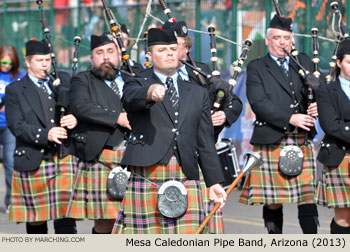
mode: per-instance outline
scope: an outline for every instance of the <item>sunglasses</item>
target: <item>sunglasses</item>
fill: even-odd
[[[7,61],[2,59],[0,60],[1,64],[6,65],[13,65],[13,62],[9,61]]]

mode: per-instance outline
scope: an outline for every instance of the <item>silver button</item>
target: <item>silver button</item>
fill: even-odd
[[[133,137],[133,141],[137,140],[136,139],[136,137]]]
[[[176,116],[180,113],[177,112],[175,112],[175,116]]]
[[[285,130],[287,130],[287,127],[282,128]]]
[[[48,99],[52,99],[50,95],[48,98]]]
[[[51,111],[53,111],[53,108],[48,109]]]
[[[345,126],[345,130],[348,131],[349,130],[349,126]]]
[[[179,135],[179,132],[177,130],[176,135]]]
[[[175,145],[173,149],[176,150],[177,148]]]
[[[143,135],[140,135],[140,139],[143,139]]]
[[[344,145],[342,148],[345,152],[346,148]]]
[[[20,152],[18,152],[19,157],[22,153]]]
[[[326,144],[327,149],[329,146],[330,148],[330,144]]]
[[[40,128],[39,127],[38,132],[41,132],[43,130]]]
[[[175,123],[178,123],[178,120],[175,120]]]
[[[259,126],[262,126],[262,122],[259,122]]]
[[[178,129],[174,128],[173,127],[172,132],[176,132],[177,130]]]
[[[41,149],[40,152],[43,153],[44,153],[44,149]]]
[[[23,150],[22,153],[25,154],[25,150]]]
[[[35,140],[35,143],[38,143],[38,140]]]
[[[53,123],[55,122],[54,119],[51,119],[50,122]]]
[[[39,138],[41,136],[38,134],[37,133],[36,138]]]

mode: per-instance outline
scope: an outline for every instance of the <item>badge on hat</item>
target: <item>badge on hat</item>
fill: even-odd
[[[269,28],[274,28],[287,31],[292,32],[292,19],[290,18],[285,18],[280,16],[276,14],[275,15],[271,21],[270,22]]]
[[[171,21],[166,21],[163,26],[162,28],[164,31],[171,32],[175,32],[176,36],[179,37],[184,37],[188,36],[188,30],[185,21],[181,21],[177,22],[178,21],[169,22]]]

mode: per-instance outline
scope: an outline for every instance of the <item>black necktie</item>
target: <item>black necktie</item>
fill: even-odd
[[[166,86],[167,84],[170,100],[172,104],[172,105],[177,112],[179,105],[178,100],[179,102],[179,98],[175,87],[173,81],[171,77],[167,77],[166,82]]]
[[[121,98],[121,94],[119,89],[118,86],[117,82],[114,80],[111,82],[111,88],[114,93],[120,98]]]
[[[288,71],[285,67],[284,64],[286,60],[285,58],[279,58],[277,59],[280,64],[280,68],[281,67],[283,71],[286,75],[288,78]]]
[[[41,89],[43,90],[45,94],[49,95],[49,92],[47,88],[44,84],[45,84],[46,79],[40,79],[38,80],[38,84],[39,84]]]

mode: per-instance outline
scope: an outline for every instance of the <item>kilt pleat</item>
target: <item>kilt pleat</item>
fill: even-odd
[[[79,162],[78,171],[74,179],[74,185],[75,184],[71,199],[69,212],[68,211],[66,216],[77,219],[84,219],[84,218],[96,220],[97,219],[114,219],[116,218],[122,202],[115,199],[107,193],[107,187],[108,175],[111,170],[119,166],[124,152],[123,150],[114,151],[105,149],[100,155],[97,161]]]
[[[295,134],[290,134],[275,145],[254,145],[254,152],[260,152],[263,162],[262,166],[252,169],[245,180],[239,200],[239,202],[250,205],[261,204],[277,204],[301,202],[307,200],[314,200],[315,190],[315,186],[316,166],[314,156],[314,149],[313,144],[306,145],[302,145],[304,142],[304,133],[299,133]],[[300,146],[304,156],[302,172],[298,176],[292,177],[287,177],[281,174],[278,169],[280,151],[284,147],[291,144]]]
[[[322,179],[318,182],[316,194],[315,199],[317,204],[331,208],[350,208],[350,169],[349,167],[350,155],[346,155],[341,163],[338,167],[331,167],[325,166],[322,171]]]
[[[168,165],[154,165],[150,167],[129,167],[132,172],[128,185],[127,191],[123,201],[122,206],[115,223],[112,233],[119,234],[167,234],[194,233],[204,220],[205,216],[204,204],[201,191],[200,182],[195,180],[188,180],[183,173],[174,156],[170,161]],[[178,218],[166,218],[159,213],[157,206],[157,193],[160,186],[165,182],[174,179],[183,183],[188,193],[188,207],[186,213],[182,216]],[[208,231],[206,227],[204,232]]]
[[[66,212],[71,195],[74,175],[76,168],[76,158],[69,155],[62,159],[58,159],[56,155],[51,161],[43,160],[37,170],[33,171],[14,171],[12,183],[11,198],[10,207],[9,220],[16,222],[33,222],[57,219],[65,217]]]

